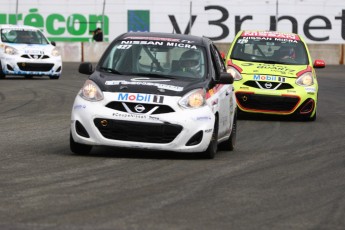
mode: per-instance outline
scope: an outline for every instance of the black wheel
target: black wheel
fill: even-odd
[[[90,152],[92,148],[92,146],[88,145],[86,145],[75,142],[73,138],[71,132],[70,134],[70,150],[74,153],[80,155],[86,154],[90,153]]]
[[[299,121],[303,121],[312,122],[316,120],[317,116],[317,111],[315,108],[315,113],[311,118],[310,116],[313,112],[313,111],[307,114],[302,115],[298,115],[298,116],[294,118]]]
[[[243,111],[239,108],[235,109],[238,110],[236,112],[237,114],[237,118],[240,119],[246,119],[248,117],[248,113]]]
[[[0,61],[0,79],[4,79],[6,77],[4,73],[3,74],[2,65]]]
[[[318,94],[317,97],[315,104],[315,109],[314,107],[315,112],[314,116],[309,118],[308,121],[315,121],[317,117],[317,103],[316,103],[318,100]]]
[[[206,159],[212,159],[214,158],[216,153],[218,149],[218,119],[216,119],[212,135],[211,140],[208,147],[205,152],[202,153],[203,157]]]
[[[316,110],[314,116],[310,117],[307,118],[307,121],[315,121],[317,117],[317,113]]]
[[[32,79],[33,77],[33,75],[25,75],[24,77],[27,79]]]
[[[50,79],[54,80],[59,79],[60,76],[50,76]]]
[[[231,133],[228,139],[220,144],[219,147],[219,149],[226,151],[233,151],[235,148],[236,143],[237,125],[237,110],[236,108],[233,120],[233,123]]]

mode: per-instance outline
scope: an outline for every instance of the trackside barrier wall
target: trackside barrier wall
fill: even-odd
[[[98,62],[98,61],[105,50],[108,46],[110,42],[57,42],[56,48],[57,47],[61,53],[63,62]],[[313,60],[320,59],[324,60],[326,63],[326,65],[343,65],[345,62],[344,52],[345,52],[345,44],[309,44],[308,46]],[[227,53],[230,45],[230,43],[216,43],[218,49],[222,52]]]

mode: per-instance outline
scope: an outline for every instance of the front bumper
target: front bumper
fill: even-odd
[[[315,113],[317,105],[317,86],[309,87],[303,87],[299,86],[295,88],[284,90],[272,90],[258,89],[245,86],[238,84],[235,93],[238,106],[242,111],[252,113],[272,114],[281,115],[292,115],[313,116]]]
[[[121,111],[108,107],[113,97],[111,93],[104,93],[105,99],[99,102],[90,102],[85,100],[78,95],[75,100],[72,110],[71,121],[71,131],[74,141],[80,143],[88,145],[98,145],[118,147],[183,152],[201,152],[206,150],[211,139],[212,133],[214,127],[215,117],[210,107],[206,106],[196,109],[183,109],[177,105],[179,97],[165,97],[165,104],[171,107],[174,111],[158,114],[151,114],[129,113]]]
[[[62,62],[60,56],[56,57],[49,56],[45,55],[34,58],[29,55],[5,55],[1,60],[2,72],[6,75],[28,75],[41,76],[39,75],[48,76],[60,76],[62,71]]]

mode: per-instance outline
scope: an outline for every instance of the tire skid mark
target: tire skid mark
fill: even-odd
[[[47,107],[47,104],[51,103],[51,102],[55,104],[55,106],[59,106],[64,104],[66,100],[64,94],[60,94],[62,89],[58,88],[57,90],[56,88],[52,86],[51,88],[46,88],[38,90],[29,88],[25,88],[30,91],[30,94],[34,96],[29,100],[15,107],[9,109],[1,113],[11,112],[21,108],[28,105],[36,103],[37,107],[42,110],[39,111],[40,112],[48,110],[51,110],[51,108]],[[27,98],[28,94],[24,94],[23,98]],[[34,111],[38,112],[38,110]],[[53,94],[50,93],[53,92]]]
[[[6,98],[4,94],[0,92],[0,101],[4,101]]]
[[[30,99],[30,100],[23,102],[23,103],[11,108],[6,110],[0,113],[3,114],[10,112],[15,111],[27,105],[28,105],[34,101],[37,97],[37,92],[31,89],[26,89],[32,92],[33,98]],[[16,117],[21,115],[19,114],[15,116],[10,116],[12,117]],[[26,96],[28,95],[24,95]],[[28,97],[24,97],[26,98]]]

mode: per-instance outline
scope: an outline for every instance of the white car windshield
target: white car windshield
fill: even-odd
[[[45,37],[39,30],[35,30],[19,29],[15,28],[17,29],[1,29],[1,38],[2,42],[20,44],[49,44],[48,40]]]
[[[203,48],[198,46],[184,43],[179,43],[163,41],[145,41],[139,40],[137,41],[119,41],[111,47],[102,59],[99,65],[100,70],[110,72],[117,74],[126,74],[147,76],[168,77],[172,77],[177,78],[181,77],[192,78],[204,78],[206,73],[205,66],[205,52]]]
[[[258,37],[240,37],[236,42],[230,59],[241,60],[251,62],[258,62],[279,64],[300,65],[304,65],[308,64],[308,58],[306,49],[302,41],[297,40],[279,41],[268,41],[262,38]]]

